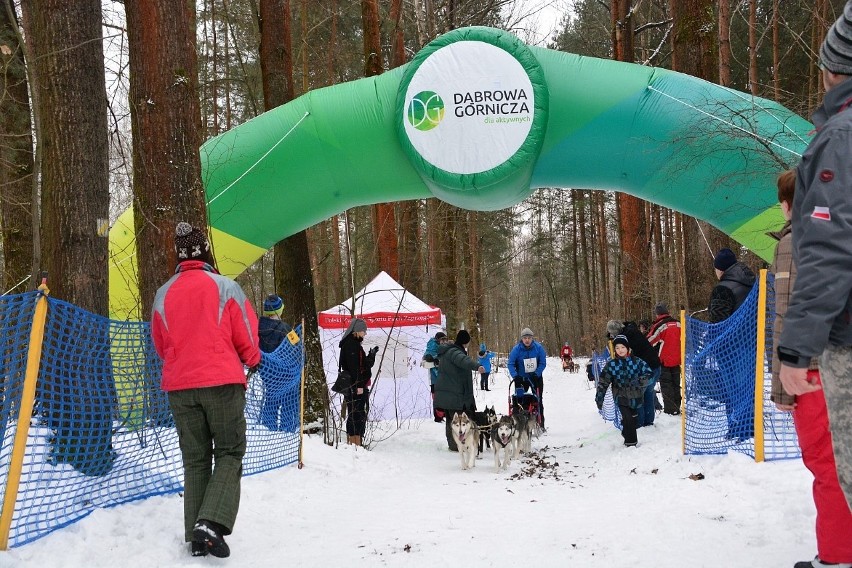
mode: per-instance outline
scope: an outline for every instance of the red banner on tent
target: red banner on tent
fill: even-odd
[[[432,324],[441,325],[441,310],[437,308],[431,311],[415,313],[375,312],[368,314],[359,314],[354,317],[366,320],[368,328],[380,328],[423,325]],[[339,314],[331,314],[321,311],[318,315],[318,325],[324,329],[347,328],[353,316]]]

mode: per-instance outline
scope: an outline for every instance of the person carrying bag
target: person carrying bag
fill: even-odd
[[[347,443],[361,447],[366,428],[370,381],[378,347],[373,347],[367,355],[361,345],[367,332],[367,326],[365,320],[353,317],[339,345],[340,349],[338,378],[332,388],[336,392],[343,394],[347,417],[346,418]],[[343,388],[346,380],[344,374],[349,374],[350,381],[347,388]],[[335,390],[341,387],[341,391]]]

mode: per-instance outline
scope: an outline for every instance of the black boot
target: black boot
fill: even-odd
[[[828,567],[845,568],[849,568],[852,564],[848,563],[829,563],[821,561],[818,556],[811,561],[803,561],[797,562],[794,566],[794,568],[815,568]]]
[[[192,557],[207,556],[208,552],[206,543],[202,541],[192,541],[190,551]]]
[[[205,544],[208,552],[214,556],[221,558],[229,557],[230,553],[229,547],[224,539],[223,533],[225,532],[223,527],[217,523],[208,520],[200,519],[193,528],[193,540]]]

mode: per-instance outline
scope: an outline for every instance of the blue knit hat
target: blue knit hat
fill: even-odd
[[[263,315],[276,315],[280,316],[283,311],[283,301],[279,296],[272,294],[265,298],[263,305]]]

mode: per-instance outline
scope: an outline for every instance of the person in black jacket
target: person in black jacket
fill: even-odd
[[[438,346],[439,363],[438,380],[435,386],[435,406],[444,410],[446,418],[446,437],[450,451],[459,451],[452,436],[452,418],[455,413],[465,412],[472,421],[476,410],[471,371],[485,372],[479,361],[468,356],[466,348],[472,338],[466,330],[459,330],[453,344],[442,344]]]
[[[722,248],[714,258],[714,269],[719,282],[712,290],[708,310],[710,323],[718,323],[730,317],[743,302],[750,292],[756,281],[755,275],[749,267],[742,263],[737,261],[735,254],[729,248]]]
[[[719,282],[713,289],[708,309],[710,323],[719,323],[731,317],[744,301],[751,291],[756,281],[755,275],[751,269],[737,260],[735,254],[730,249],[722,248],[714,258],[714,269]],[[750,395],[753,391],[753,385],[734,380],[739,374],[732,368],[733,362],[728,358],[720,356],[717,360],[719,367],[716,377],[716,397],[725,407],[728,432],[725,438],[742,442],[754,436],[753,406]]]
[[[629,343],[632,355],[646,362],[652,373],[645,391],[642,408],[638,408],[637,427],[653,425],[658,404],[654,388],[661,371],[661,363],[656,349],[652,347],[645,336],[639,329],[635,322],[629,321],[622,323],[616,320],[610,320],[607,325],[607,331],[611,339],[618,335],[624,335]]]
[[[373,347],[367,354],[361,345],[367,332],[367,323],[362,319],[353,317],[339,345],[340,349],[340,369],[348,372],[352,378],[352,385],[348,392],[344,393],[344,401],[347,411],[346,429],[348,438],[346,442],[358,446],[362,445],[366,428],[368,400],[372,374],[371,370],[374,364],[378,347]]]

